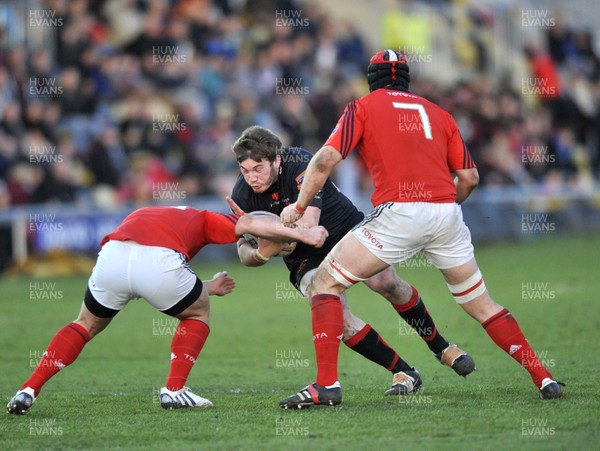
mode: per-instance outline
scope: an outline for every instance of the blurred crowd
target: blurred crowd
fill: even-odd
[[[329,134],[347,102],[367,93],[365,72],[372,49],[354,24],[334,20],[317,2],[206,0],[44,0],[27,2],[4,2],[0,24],[0,206],[52,202],[86,202],[105,208],[210,194],[227,195],[239,170],[229,149],[242,130],[253,124],[263,125],[280,134],[285,144],[316,151]],[[498,82],[484,61],[477,65],[475,77],[447,86],[432,79],[412,77],[411,90],[441,105],[455,116],[462,134],[479,167],[484,185],[537,185],[551,189],[568,186],[586,190],[598,179],[600,159],[600,64],[591,33],[558,21],[544,32],[543,43],[514,50],[513,57],[523,61],[529,76],[516,81],[508,73]],[[360,187],[370,189],[359,159],[354,157]],[[484,43],[479,54],[487,55]]]

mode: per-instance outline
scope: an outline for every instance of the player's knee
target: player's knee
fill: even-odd
[[[484,299],[487,292],[485,284],[481,273],[478,268],[475,273],[462,282],[455,284],[447,284],[452,295],[457,303],[463,305],[475,300]]]
[[[495,303],[486,290],[483,294],[468,302],[460,304],[464,311],[480,323],[482,323],[503,309],[501,305]]]
[[[341,294],[348,288],[359,282],[367,280],[356,276],[345,268],[329,253],[321,264],[313,281],[313,294],[326,293]]]
[[[412,286],[398,277],[393,269],[391,267],[386,270],[370,278],[366,282],[370,289],[378,293],[392,303],[400,305],[410,301],[412,294]]]
[[[98,319],[83,318],[81,316],[73,322],[83,327],[88,333],[91,340],[95,336],[105,329],[110,322],[111,318],[96,318]]]
[[[387,298],[391,296],[398,291],[399,287],[399,281],[392,275],[388,274],[388,271],[384,271],[384,272],[372,277],[368,281],[368,285],[370,289]]]
[[[179,320],[196,320],[204,322],[209,326],[209,320],[210,316],[208,307],[203,305],[193,305],[176,316]]]
[[[312,295],[327,293],[340,295],[346,288],[342,285],[335,279],[320,265],[315,275],[312,279],[309,290]]]

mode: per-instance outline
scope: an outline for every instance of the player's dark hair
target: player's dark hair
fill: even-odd
[[[255,125],[249,127],[243,131],[241,135],[232,146],[232,150],[239,164],[249,158],[259,163],[263,158],[269,159],[270,163],[274,161],[282,146],[280,139],[271,131],[264,127]]]
[[[406,57],[403,53],[392,50],[378,51],[371,59],[367,72],[369,87],[371,92],[381,88],[385,88],[398,89],[408,91],[410,81],[409,68]]]

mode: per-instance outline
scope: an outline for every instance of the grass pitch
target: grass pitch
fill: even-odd
[[[342,406],[283,412],[276,403],[313,380],[316,372],[312,345],[309,308],[290,286],[284,266],[273,262],[262,268],[244,268],[234,263],[197,266],[198,274],[204,279],[225,267],[238,283],[233,295],[212,299],[212,332],[187,384],[216,405],[206,410],[163,411],[158,404],[158,391],[164,383],[169,365],[169,345],[176,322],[152,309],[142,300],[132,302],[104,332],[87,345],[78,360],[48,383],[27,417],[0,415],[0,449],[316,449],[320,450],[389,449],[588,449],[597,447],[600,440],[600,405],[597,388],[600,358],[596,348],[600,321],[600,305],[598,297],[598,254],[600,236],[478,247],[477,257],[491,295],[514,314],[535,350],[557,379],[567,383],[563,400],[542,402],[527,373],[492,343],[481,327],[453,302],[439,273],[419,259],[398,269],[399,274],[418,287],[441,333],[474,356],[478,370],[465,381],[435,360],[426,346],[385,302],[360,285],[348,292],[353,312],[371,324],[402,357],[420,370],[424,380],[424,390],[402,398],[382,396],[391,381],[391,374],[342,346],[340,352],[340,377],[345,395]],[[64,278],[38,281],[0,280],[0,347],[2,354],[0,390],[6,403],[30,373],[53,334],[77,315],[87,278]]]

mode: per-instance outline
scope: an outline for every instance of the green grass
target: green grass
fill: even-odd
[[[232,295],[212,300],[212,332],[187,384],[216,403],[213,409],[194,411],[163,411],[156,402],[156,391],[162,386],[168,369],[170,335],[159,335],[165,329],[172,330],[170,322],[142,301],[133,301],[108,328],[86,347],[78,361],[49,382],[27,417],[0,415],[0,449],[301,449],[331,450],[376,449],[591,449],[600,441],[598,382],[599,354],[596,347],[600,322],[600,305],[597,292],[599,235],[594,237],[562,238],[517,245],[505,244],[478,248],[478,259],[492,296],[514,314],[532,344],[558,379],[567,382],[566,394],[560,401],[541,401],[527,373],[492,343],[479,325],[455,306],[438,271],[420,266],[400,269],[400,274],[417,286],[445,338],[460,345],[474,357],[479,370],[464,381],[435,360],[419,338],[409,334],[394,311],[382,300],[361,286],[348,293],[353,311],[371,324],[408,362],[418,367],[425,381],[422,393],[399,399],[382,395],[392,379],[388,373],[342,346],[340,353],[340,378],[344,388],[344,404],[335,408],[315,408],[303,411],[281,411],[276,403],[315,378],[309,307],[290,291],[284,266],[273,262],[264,268],[244,268],[236,264],[200,266],[196,270],[204,279],[226,266],[239,285]],[[62,300],[29,300],[30,280],[0,280],[0,345],[1,355],[0,390],[6,403],[31,372],[30,360],[43,351],[54,332],[76,316],[87,278],[64,278],[44,281]],[[554,298],[546,300],[522,300],[523,283],[529,292],[536,283],[540,294]],[[293,356],[294,368],[278,366],[277,355]],[[533,428],[541,436],[527,435],[527,428]]]

